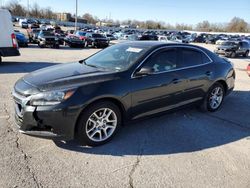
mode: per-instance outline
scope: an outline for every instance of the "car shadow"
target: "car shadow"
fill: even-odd
[[[102,146],[92,148],[81,146],[75,141],[55,141],[55,144],[62,149],[83,153],[102,155],[124,156],[125,155],[161,155],[194,152],[217,147],[244,139],[250,137],[250,118],[248,114],[250,107],[250,93],[243,91],[235,91],[225,99],[222,109],[215,113],[205,113],[199,112],[196,108],[191,107],[152,118],[149,118],[126,124],[114,138],[112,141]]]
[[[9,62],[5,61],[7,62],[2,62],[0,65],[0,74],[5,74],[22,73],[27,73],[51,66],[58,64],[59,63],[42,62]]]

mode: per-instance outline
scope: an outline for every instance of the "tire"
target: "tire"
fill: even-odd
[[[101,102],[99,102],[92,105],[90,107],[83,111],[83,112],[80,116],[76,126],[76,137],[78,141],[79,141],[81,145],[96,146],[102,145],[110,141],[116,133],[117,133],[121,126],[122,119],[120,110],[116,105],[111,102],[105,101]],[[104,112],[106,108],[106,117],[105,118]],[[110,114],[107,118],[107,116],[110,112]],[[112,122],[108,122],[112,120],[114,121]],[[98,120],[97,117],[101,119]],[[105,137],[105,132],[106,132],[106,136]]]
[[[243,57],[248,57],[249,53],[248,49],[244,54]]]
[[[202,105],[201,103],[200,110],[203,112],[214,112],[220,109],[221,106],[224,100],[225,94],[225,90],[222,84],[221,84],[217,82],[210,88],[205,97],[203,100]],[[213,99],[216,100],[216,98],[211,98],[213,97],[215,93],[217,88],[219,88],[219,90],[220,96],[218,93],[217,97],[218,100],[216,104],[214,102],[213,104]],[[221,98],[218,97],[221,96]],[[214,103],[214,107],[213,105]]]
[[[40,41],[38,44],[38,45],[40,48],[44,48],[44,45],[41,45]]]
[[[231,52],[230,56],[231,58],[235,58],[236,56],[236,52],[232,51],[234,52]]]

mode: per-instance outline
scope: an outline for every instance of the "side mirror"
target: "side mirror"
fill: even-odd
[[[134,75],[139,76],[144,76],[152,74],[154,71],[154,69],[150,67],[143,67]]]

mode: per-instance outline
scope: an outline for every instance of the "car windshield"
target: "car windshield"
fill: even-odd
[[[234,42],[223,42],[222,45],[225,46],[229,46],[238,45]]]
[[[85,64],[89,66],[93,66],[94,67],[107,69],[119,71],[125,70],[127,69],[133,64],[141,57],[142,57],[149,48],[149,47],[130,45],[132,44],[118,44],[105,49],[85,60]]]
[[[85,36],[87,34],[84,32],[79,32],[77,33],[81,36]]]
[[[92,34],[93,38],[104,38],[104,36],[100,34],[93,34],[93,36]]]

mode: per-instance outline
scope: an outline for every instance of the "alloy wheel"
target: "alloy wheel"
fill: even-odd
[[[116,113],[112,110],[108,108],[103,108],[97,110],[89,116],[89,117],[86,123],[86,134],[90,140],[94,141],[95,142],[101,142],[106,140],[112,136],[117,126],[117,122],[118,122]]]
[[[222,88],[218,86],[219,87],[215,87],[212,91],[209,98],[209,104],[212,109],[215,110],[220,106],[223,100],[224,95],[223,90]]]

